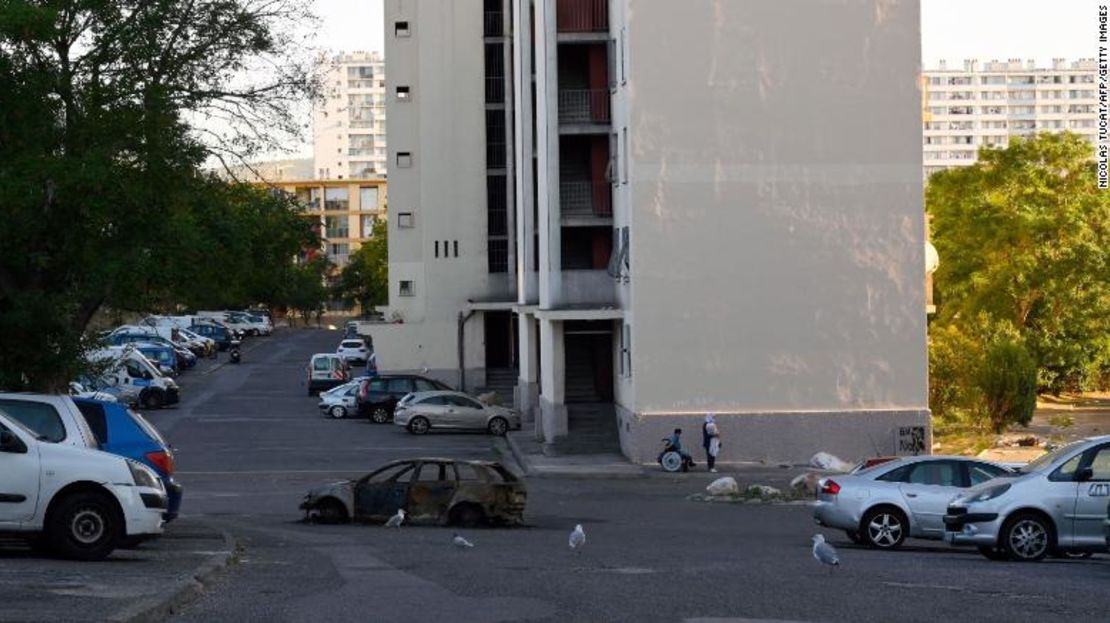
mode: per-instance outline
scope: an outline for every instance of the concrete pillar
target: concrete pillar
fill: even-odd
[[[544,444],[550,444],[560,437],[565,437],[568,432],[568,415],[565,403],[565,374],[564,327],[561,321],[540,319],[540,372],[541,376],[540,417]]]
[[[557,307],[561,299],[561,218],[559,204],[559,153],[558,84],[556,0],[536,0],[535,37],[536,140],[539,235],[539,305],[542,310]]]
[[[519,376],[515,390],[514,403],[516,407],[521,413],[525,423],[534,421],[536,409],[538,405],[539,387],[538,381],[539,359],[539,339],[534,314],[520,313],[518,319],[518,348]]]
[[[534,304],[538,298],[535,282],[528,278],[537,270],[534,264],[535,250],[535,222],[533,192],[535,181],[533,171],[534,144],[532,128],[533,124],[532,73],[533,40],[531,29],[531,0],[513,0],[512,50],[513,88],[515,104],[513,108],[513,130],[514,152],[513,182],[515,186],[515,274],[517,289],[517,302],[521,304]]]

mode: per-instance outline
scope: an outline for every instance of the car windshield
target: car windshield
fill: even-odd
[[[1077,450],[1084,442],[1078,441],[1066,445],[1043,455],[1026,465],[1017,469],[1017,473],[1032,473],[1042,471],[1054,463],[1060,458],[1071,454]]]

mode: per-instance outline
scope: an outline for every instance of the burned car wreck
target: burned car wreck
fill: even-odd
[[[300,506],[308,519],[322,523],[371,522],[385,522],[401,508],[406,512],[405,524],[474,526],[484,524],[516,525],[522,523],[527,494],[524,483],[500,464],[491,462],[427,458],[395,461],[361,478],[333,483],[309,490]]]

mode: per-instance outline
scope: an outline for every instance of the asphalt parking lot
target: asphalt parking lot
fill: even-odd
[[[917,540],[900,552],[877,552],[850,545],[842,535],[823,529],[840,552],[843,566],[830,573],[811,558],[810,539],[816,531],[808,507],[700,503],[687,498],[711,481],[706,473],[636,480],[531,479],[525,528],[463,530],[476,547],[462,552],[451,545],[453,529],[305,524],[297,505],[309,486],[368,472],[386,461],[407,457],[496,458],[494,440],[478,433],[411,436],[396,427],[321,417],[303,385],[303,369],[310,353],[333,351],[340,334],[321,330],[286,330],[248,344],[243,364],[183,377],[184,398],[181,407],[149,414],[177,449],[179,475],[186,488],[181,521],[170,525],[163,540],[93,565],[41,559],[24,550],[0,549],[0,620],[109,619],[160,592],[149,580],[168,587],[189,573],[190,560],[165,548],[195,532],[232,535],[238,551],[227,571],[205,581],[201,594],[172,617],[181,621],[430,621],[618,621],[751,620],[834,621],[907,620],[1103,621],[1110,610],[1110,557],[1029,564],[991,562],[970,551]],[[570,552],[566,538],[576,523],[584,525],[588,541],[582,552]],[[81,603],[65,592],[86,585]]]

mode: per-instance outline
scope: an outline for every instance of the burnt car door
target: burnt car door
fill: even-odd
[[[355,505],[355,519],[360,520],[384,521],[396,513],[399,508],[405,508],[406,512],[410,512],[406,505],[415,465],[412,461],[386,467],[373,473],[357,482],[354,489]]]
[[[423,462],[420,467],[419,472],[409,488],[407,511],[413,523],[437,523],[446,517],[447,510],[457,488],[456,476],[453,464],[441,462]]]

